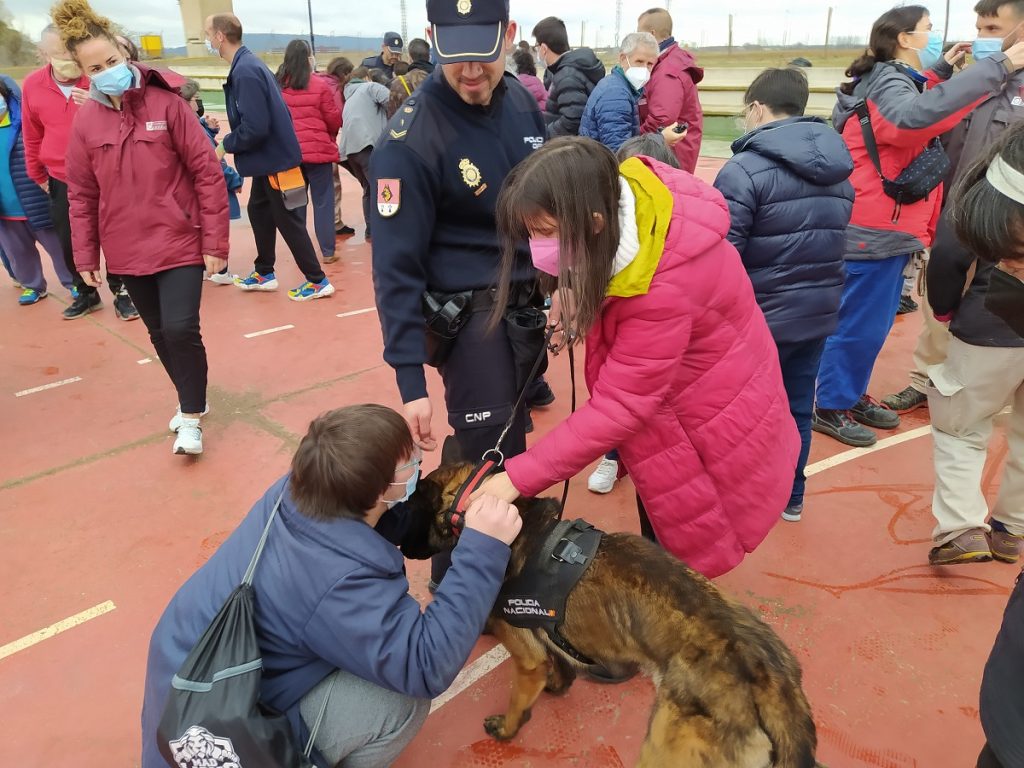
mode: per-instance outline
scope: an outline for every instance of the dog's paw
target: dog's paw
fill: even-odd
[[[484,728],[488,735],[497,740],[509,740],[514,734],[506,733],[505,726],[505,714],[488,716],[484,721]]]
[[[486,733],[496,740],[505,741],[512,739],[523,725],[530,720],[531,714],[531,710],[525,710],[520,719],[519,726],[513,730],[507,727],[507,722],[506,715],[502,714],[489,716],[484,721],[484,726]]]

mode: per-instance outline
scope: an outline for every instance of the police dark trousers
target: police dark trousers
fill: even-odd
[[[369,206],[373,229],[373,263],[376,300],[385,340],[385,360],[394,368],[403,403],[427,397],[423,367],[427,357],[422,297],[425,290],[445,295],[472,290],[485,295],[496,279],[501,253],[494,215],[501,183],[515,165],[544,143],[544,126],[536,102],[515,77],[507,74],[495,89],[489,106],[467,105],[449,85],[439,67],[393,117],[370,159],[370,189],[377,201]],[[442,370],[449,419],[464,459],[475,461],[496,442],[516,397],[512,352],[503,326],[489,334],[485,332],[490,308],[484,300],[463,327]],[[502,448],[508,457],[525,450],[525,420],[520,413]],[[532,285],[536,277],[524,242],[511,280],[518,285]],[[447,567],[442,558],[434,558],[431,577],[437,583]]]
[[[247,209],[257,248],[257,257],[254,265],[255,271],[262,275],[272,274],[275,268],[277,231],[279,231],[293,255],[298,266],[309,282],[320,283],[325,278],[306,228],[306,206],[291,211],[285,208],[282,194],[271,187],[267,176],[257,176],[253,177]]]
[[[145,276],[124,276],[125,286],[148,331],[159,358],[177,391],[182,413],[202,413],[206,408],[207,358],[201,335],[199,314],[204,270],[203,265],[191,265],[171,269]]]
[[[50,176],[49,181],[49,190],[51,218],[63,252],[66,267],[71,275],[74,286],[78,293],[87,295],[96,292],[95,288],[87,284],[76,269],[73,257],[71,233],[71,227],[67,184]],[[116,295],[124,285],[121,277],[107,272],[106,278],[108,286],[111,292]]]

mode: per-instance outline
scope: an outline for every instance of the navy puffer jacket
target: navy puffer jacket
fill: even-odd
[[[581,119],[579,135],[597,140],[615,153],[625,141],[640,134],[640,125],[638,109],[639,92],[626,79],[621,67],[616,66],[610,74],[598,83],[588,100]]]
[[[0,76],[10,95],[7,97],[8,109],[14,129],[12,133],[13,139],[9,146],[0,147],[0,151],[8,151],[11,176],[17,196],[30,226],[36,230],[49,228],[53,226],[50,216],[49,199],[39,186],[28,177],[21,128],[21,90],[13,79],[5,75]]]
[[[840,135],[819,118],[795,117],[768,124],[737,139],[732,146],[734,155],[720,171],[715,184],[727,201],[732,219],[728,238],[738,250],[752,282],[757,299],[777,343],[794,343],[827,337],[835,330],[845,275],[843,260],[846,230],[852,213],[854,191],[849,179],[853,169],[852,157]]]

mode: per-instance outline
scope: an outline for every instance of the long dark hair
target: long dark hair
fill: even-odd
[[[862,56],[855,60],[845,72],[846,76],[852,78],[852,82],[844,83],[840,86],[841,92],[851,96],[858,80],[870,71],[878,63],[891,61],[896,58],[899,47],[898,38],[901,33],[913,32],[923,17],[930,14],[926,7],[919,5],[910,5],[890,9],[875,21],[870,34],[869,45]]]
[[[1024,259],[1024,205],[1006,196],[994,188],[985,178],[991,162],[998,156],[1011,168],[1024,174],[1024,123],[1017,123],[990,150],[987,155],[969,167],[952,191],[949,203],[950,219],[959,239],[971,253],[986,261],[997,262],[1003,258]]]
[[[302,39],[295,39],[289,42],[285,50],[284,60],[276,72],[276,79],[283,88],[291,88],[297,90],[304,90],[308,88],[312,71],[309,59],[311,55],[311,50],[308,42]]]
[[[558,223],[560,252],[558,280],[541,275],[542,289],[570,288],[573,301],[562,303],[563,326],[580,340],[597,319],[605,295],[620,237],[618,212],[620,191],[618,163],[610,150],[594,140],[580,137],[564,137],[552,141],[533,153],[506,177],[497,202],[497,225],[502,241],[503,253],[498,283],[498,296],[491,322],[495,326],[499,323],[509,296],[512,275],[522,243],[529,238],[528,224],[545,213]],[[601,216],[604,225],[595,231],[595,213]]]

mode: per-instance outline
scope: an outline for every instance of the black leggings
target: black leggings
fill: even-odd
[[[149,276],[123,276],[124,283],[133,302],[147,328],[158,356],[177,391],[181,411],[188,414],[200,413],[206,409],[207,358],[200,331],[200,304],[203,282],[204,266],[197,265],[173,268]]]

